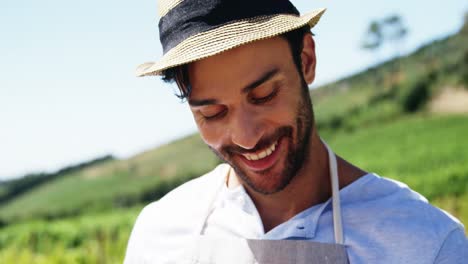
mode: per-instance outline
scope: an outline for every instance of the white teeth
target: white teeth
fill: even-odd
[[[259,152],[254,153],[250,154],[251,153],[241,154],[248,160],[257,160],[262,159],[270,155],[276,148],[277,142],[275,142],[269,147]]]

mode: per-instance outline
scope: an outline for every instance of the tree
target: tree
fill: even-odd
[[[383,44],[388,43],[393,43],[397,48],[397,56],[399,55],[399,51],[401,43],[407,35],[408,31],[401,18],[399,15],[394,14],[380,20],[372,21],[369,26],[361,46],[364,49],[372,51],[378,50]]]
[[[378,49],[381,45],[383,41],[383,36],[381,30],[380,23],[377,21],[372,21],[369,27],[361,47],[368,50],[373,51]]]
[[[407,27],[404,24],[400,16],[395,14],[393,14],[379,20],[375,20],[371,22],[361,45],[362,49],[368,50],[372,52],[377,51],[385,44],[392,44],[396,49],[395,56],[396,60],[392,65],[392,83],[394,82],[393,79],[399,79],[393,77],[398,75],[400,68],[400,63],[399,59],[402,43],[407,35],[408,31]],[[382,80],[382,76],[378,76],[377,81],[379,84]]]
[[[386,38],[389,42],[393,42],[396,47],[397,52],[397,56],[399,56],[399,51],[402,42],[406,36],[408,32],[407,28],[404,25],[400,16],[396,15],[391,15],[383,20],[384,27],[385,33],[384,31],[385,40]]]

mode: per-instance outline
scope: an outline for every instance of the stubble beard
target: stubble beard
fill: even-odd
[[[221,148],[220,152],[210,147],[211,150],[222,160],[230,164],[236,173],[247,186],[254,191],[261,194],[266,195],[277,193],[284,189],[301,170],[306,162],[310,159],[309,155],[310,141],[314,120],[313,111],[307,84],[302,80],[302,99],[298,106],[296,117],[296,133],[297,143],[294,145],[294,140],[292,135],[294,130],[293,126],[284,126],[277,128],[274,133],[266,138],[260,140],[253,150],[248,150],[250,152],[265,148],[277,140],[286,139],[288,147],[285,163],[282,170],[279,175],[272,176],[269,169],[259,172],[254,172],[258,175],[261,175],[263,181],[267,181],[271,179],[277,182],[273,184],[263,184],[253,179],[259,176],[249,176],[248,172],[239,166],[233,161],[232,157],[248,151],[237,146],[225,146]]]

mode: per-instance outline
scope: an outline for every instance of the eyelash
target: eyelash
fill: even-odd
[[[260,104],[265,103],[269,101],[275,97],[278,92],[278,88],[275,88],[270,94],[264,97],[258,98],[251,98],[251,101],[256,104]]]
[[[227,110],[225,109],[220,112],[212,116],[207,116],[209,117],[204,116],[202,117],[206,120],[214,120],[220,118],[225,114]]]
[[[271,100],[277,95],[278,91],[278,89],[276,88],[268,95],[264,97],[258,98],[251,98],[251,101],[255,104],[262,104],[267,102]],[[224,110],[212,116],[206,117],[207,116],[203,116],[204,119],[208,121],[210,121],[218,119],[224,116],[227,111],[225,108]]]

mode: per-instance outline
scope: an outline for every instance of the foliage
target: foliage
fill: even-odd
[[[53,221],[34,221],[10,226],[6,228],[0,229],[0,263],[33,263],[37,264],[86,263],[122,263],[128,238],[130,234],[131,228],[142,206],[128,209],[124,211],[119,210],[102,214],[95,214]]]
[[[415,84],[407,91],[405,93],[402,99],[402,106],[404,111],[411,113],[415,112],[419,110],[426,104],[430,97],[430,86],[434,78],[423,78]],[[433,74],[429,76],[434,76]]]
[[[464,55],[462,64],[460,68],[461,69],[460,72],[462,73],[460,73],[463,84],[466,89],[468,89],[468,50],[467,50]]]
[[[320,129],[333,131],[340,130],[352,131],[359,126],[366,126],[383,122],[390,122],[404,116],[408,113],[425,110],[425,106],[439,90],[452,86],[461,86],[467,88],[468,72],[468,31],[461,30],[458,34],[438,40],[423,46],[409,56],[402,58],[396,58],[352,76],[326,85],[310,92],[314,106],[316,122]]]
[[[468,139],[465,135],[465,131],[468,131],[468,116],[430,116],[422,114],[403,118],[400,121],[359,129],[351,133],[340,132],[332,134],[327,132],[322,135],[330,144],[336,152],[358,166],[381,175],[403,181],[430,199],[445,196],[459,196],[468,193],[468,165],[465,161],[468,157],[466,150],[468,146]]]
[[[379,48],[383,40],[382,31],[381,33],[380,25],[381,24],[376,21],[372,21],[369,26],[366,36],[364,42],[363,40],[362,48],[370,50],[375,50]]]
[[[394,42],[394,43],[402,41],[406,36],[408,32],[407,28],[404,24],[402,18],[398,15],[394,14],[380,20],[372,21],[369,26],[361,47],[364,49],[371,50],[371,51],[379,49],[385,42]]]

